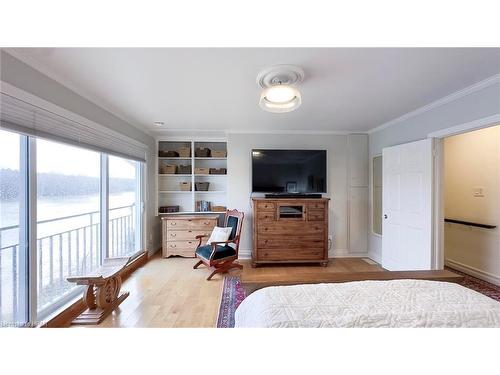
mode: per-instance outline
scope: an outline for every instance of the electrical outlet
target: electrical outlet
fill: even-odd
[[[484,197],[484,188],[480,186],[475,186],[477,187],[473,187],[473,196],[476,197]]]

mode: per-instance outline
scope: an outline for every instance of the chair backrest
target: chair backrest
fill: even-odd
[[[235,209],[236,210],[230,210],[226,211],[225,215],[224,224],[225,227],[231,227],[233,228],[230,235],[229,239],[231,240],[238,237],[235,242],[236,248],[235,246],[236,255],[238,255],[239,245],[242,226],[244,218],[244,213],[239,211]]]

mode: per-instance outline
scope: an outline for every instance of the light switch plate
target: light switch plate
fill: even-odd
[[[473,187],[473,196],[476,197],[484,197],[484,188],[479,186],[475,187]]]

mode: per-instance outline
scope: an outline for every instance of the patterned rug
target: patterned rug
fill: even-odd
[[[464,276],[464,281],[460,284],[468,288],[476,291],[487,296],[500,302],[500,286],[495,285],[477,278],[473,277],[455,269],[448,267],[444,268]]]
[[[235,276],[225,276],[223,283],[223,288],[221,301],[217,321],[217,328],[233,328],[235,324],[234,317],[236,309],[245,298],[245,293],[241,285],[239,277]],[[460,284],[465,287],[469,288],[496,300],[500,302],[500,287],[450,268],[445,268],[464,276],[464,281]]]
[[[235,324],[234,318],[236,309],[245,298],[245,293],[241,285],[240,278],[236,276],[225,276],[223,283],[223,287],[221,301],[217,321],[217,328],[233,328]]]

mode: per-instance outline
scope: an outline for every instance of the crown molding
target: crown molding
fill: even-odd
[[[130,125],[148,135],[153,136],[147,128],[138,124],[132,119],[127,116],[113,106],[102,104],[99,99],[85,90],[78,87],[66,78],[55,72],[39,60],[32,56],[25,53],[18,48],[2,48],[2,50],[34,69],[65,87],[85,99],[91,102],[95,105],[110,113]]]
[[[190,136],[197,136],[201,134],[211,136],[226,136],[232,134],[253,134],[286,135],[341,135],[364,134],[368,134],[367,132],[359,131],[338,131],[306,130],[272,130],[240,129],[236,130],[214,129],[177,129],[173,128],[169,129],[149,129],[155,137],[171,135],[177,136],[181,135]]]
[[[358,131],[340,131],[318,130],[265,130],[245,129],[240,130],[227,130],[225,134],[265,134],[288,135],[340,135],[363,134],[368,134],[368,132]]]
[[[369,130],[367,133],[371,134],[376,132],[398,124],[403,121],[437,108],[466,96],[500,82],[500,74],[496,74],[484,80],[478,82],[472,85],[448,95],[428,104],[378,126]]]

